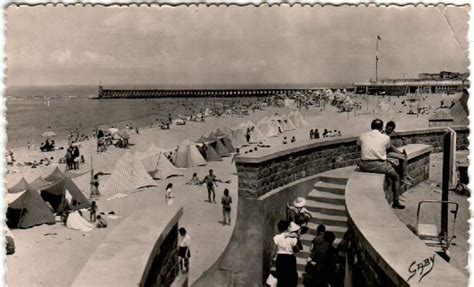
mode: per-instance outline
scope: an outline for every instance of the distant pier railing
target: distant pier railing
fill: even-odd
[[[176,90],[154,89],[141,89],[137,90],[127,89],[104,89],[100,86],[99,88],[98,98],[103,99],[136,99],[155,98],[178,97],[224,97],[228,98],[235,97],[260,97],[271,96],[281,94],[286,94],[296,92],[311,92],[317,89],[299,88],[269,89],[190,89]]]

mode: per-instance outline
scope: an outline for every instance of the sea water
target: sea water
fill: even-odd
[[[144,99],[111,99],[105,100],[92,98],[97,96],[97,86],[55,86],[53,87],[16,87],[8,88],[6,94],[7,144],[7,148],[20,147],[26,146],[28,142],[37,146],[43,141],[41,134],[49,129],[57,134],[56,140],[66,140],[67,134],[76,129],[91,137],[93,128],[102,125],[114,126],[118,128],[123,128],[128,124],[140,127],[150,127],[152,123],[154,127],[168,118],[169,113],[174,118],[179,114],[188,115],[201,112],[200,110],[207,107],[211,108],[215,105],[221,105],[233,106],[243,103],[249,103],[253,99],[178,98]]]

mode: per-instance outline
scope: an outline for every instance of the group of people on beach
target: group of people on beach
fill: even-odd
[[[66,151],[65,157],[66,165],[66,170],[75,170],[79,169],[80,159],[80,151],[78,146],[76,143],[75,145],[71,144]]]

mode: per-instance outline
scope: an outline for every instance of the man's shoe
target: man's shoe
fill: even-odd
[[[393,205],[392,203],[392,208],[397,209],[405,209],[405,206],[400,204],[401,203],[394,203]]]

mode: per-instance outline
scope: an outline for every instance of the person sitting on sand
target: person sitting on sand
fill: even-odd
[[[193,173],[192,178],[187,182],[185,183],[188,185],[199,185],[200,181],[197,175],[197,173]]]
[[[324,129],[322,136],[324,138],[326,138],[328,134],[328,130],[326,129]]]
[[[99,228],[107,228],[107,222],[103,216],[101,215],[97,215],[97,222],[96,227]]]
[[[292,143],[296,142],[296,138],[294,135],[291,140],[291,144]]]
[[[314,139],[319,139],[320,138],[320,134],[318,129],[315,129],[314,134]]]
[[[314,131],[312,128],[309,133],[309,135],[310,139],[314,139]]]
[[[286,135],[283,139],[283,145],[286,145],[287,143],[287,139]]]

